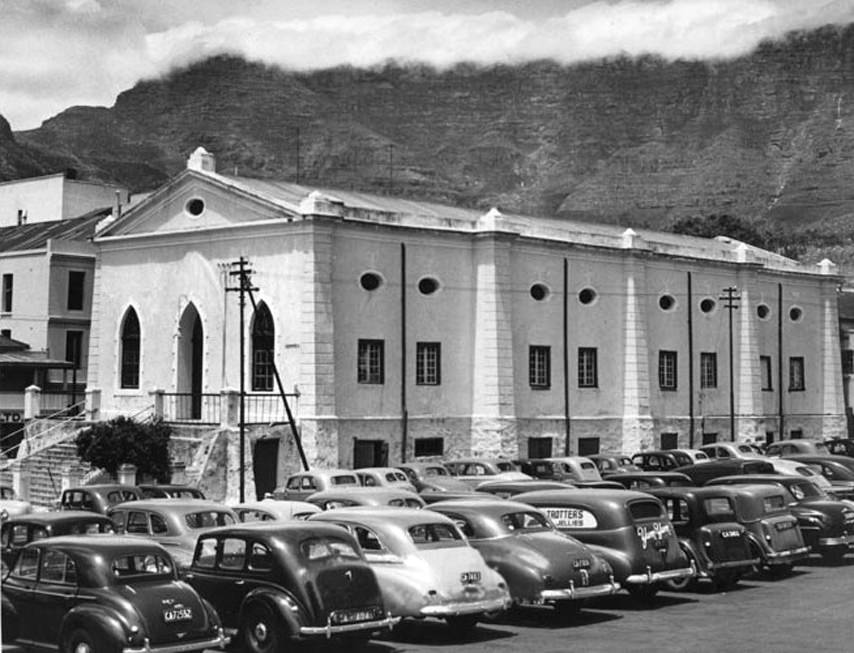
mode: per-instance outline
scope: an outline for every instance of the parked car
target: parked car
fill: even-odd
[[[657,472],[647,471],[637,471],[610,475],[607,479],[619,483],[627,489],[633,489],[644,491],[651,488],[675,486],[690,487],[695,485],[691,478],[686,475],[679,472],[671,471],[661,471]]]
[[[830,454],[843,456],[854,457],[854,439],[846,438],[841,439],[835,439],[827,440],[824,442]]]
[[[0,526],[0,541],[2,549],[3,574],[14,562],[19,551],[30,542],[64,535],[77,535],[99,533],[115,533],[112,521],[105,516],[86,511],[62,511],[60,512],[35,512],[11,518]]]
[[[426,491],[419,493],[420,498],[424,501],[427,506],[437,502],[451,500],[488,500],[493,499],[495,495],[485,492],[481,492],[471,489],[464,491],[446,491],[442,492],[436,491]]]
[[[521,470],[530,476],[537,479],[567,482],[579,487],[584,487],[591,483],[601,482],[602,478],[595,463],[587,457],[572,456],[556,458],[532,459],[519,461]]]
[[[494,500],[486,503],[479,501],[447,501],[434,504],[429,508],[452,519],[491,568],[501,574],[508,586],[514,602],[525,605],[552,605],[561,617],[576,612],[584,599],[610,595],[621,589],[614,579],[612,569],[606,560],[575,538],[559,531],[544,514],[528,505],[512,501]]]
[[[685,448],[687,449],[675,449],[669,450],[681,464],[693,464],[710,461],[710,457],[703,451],[699,449]]]
[[[315,493],[307,497],[306,501],[319,507],[323,510],[328,510],[337,508],[359,506],[384,506],[418,508],[424,507],[426,503],[420,494],[403,489],[358,487],[360,488],[329,490]]]
[[[854,499],[854,458],[847,456],[816,454],[798,454],[787,456],[781,460],[789,460],[806,465],[814,469],[830,482],[830,488],[825,488],[829,495],[839,499]]]
[[[717,484],[777,484],[783,488],[789,509],[797,519],[805,544],[829,562],[838,563],[850,550],[854,549],[854,510],[849,503],[832,499],[810,480],[799,476],[775,475],[740,475],[718,478],[711,482]]]
[[[812,467],[801,462],[777,457],[767,459],[774,466],[775,473],[780,474],[806,477],[818,486],[825,492],[829,492],[832,486],[829,480],[824,477],[819,471]]]
[[[827,446],[823,441],[815,439],[789,439],[775,442],[766,446],[766,456],[784,456],[796,454],[829,454],[830,452]]]
[[[375,467],[371,468],[362,468],[354,470],[362,486],[367,487],[388,487],[407,490],[417,492],[415,487],[403,471],[392,467]]]
[[[488,494],[505,499],[525,492],[553,489],[572,489],[575,487],[568,483],[557,481],[534,479],[529,480],[509,481],[498,480],[494,481],[488,481],[478,485],[476,492]]]
[[[197,538],[200,534],[212,528],[237,523],[237,517],[233,511],[218,503],[193,499],[148,499],[119,504],[109,509],[106,514],[113,522],[117,532],[122,534],[142,536],[153,539],[168,549],[180,568],[188,566],[194,552]]]
[[[68,488],[61,493],[59,504],[60,510],[82,510],[105,514],[110,507],[120,503],[142,499],[143,495],[139,488],[135,486],[118,484],[99,484]]]
[[[546,514],[560,530],[591,546],[608,561],[614,572],[614,578],[636,598],[643,600],[651,599],[666,581],[693,577],[695,572],[676,538],[675,531],[659,500],[647,494],[630,490],[602,490],[579,489],[534,492],[517,495],[514,500],[532,505]]]
[[[594,463],[603,478],[610,474],[623,472],[640,471],[640,467],[633,463],[630,456],[619,454],[594,454],[586,457]]]
[[[470,629],[487,614],[499,613],[511,605],[511,597],[505,580],[487,565],[480,553],[469,544],[452,520],[435,512],[423,510],[401,509],[354,508],[342,510],[334,510],[310,517],[310,522],[330,522],[344,527],[357,539],[368,562],[375,572],[390,612],[401,617],[435,617],[445,619],[452,628],[460,630]]]
[[[4,644],[13,642],[76,653],[199,651],[212,648],[224,648],[228,642],[216,612],[192,587],[177,578],[172,559],[163,547],[149,540],[114,536],[62,536],[32,542],[22,549],[2,586],[2,627]]]
[[[699,449],[707,454],[710,459],[751,458],[762,458],[763,454],[755,449],[752,445],[747,443],[725,442],[719,442],[703,445]]]
[[[443,464],[435,462],[409,462],[400,464],[396,467],[405,473],[418,492],[435,491],[433,492],[452,491],[456,492],[471,490],[470,485],[454,477]]]
[[[193,560],[185,576],[188,583],[213,605],[229,632],[238,633],[244,649],[252,653],[275,653],[286,650],[294,640],[351,637],[363,639],[382,629],[389,629],[400,620],[388,613],[375,575],[352,536],[336,525],[296,520],[233,525],[208,531],[199,537]]]
[[[663,503],[680,543],[696,570],[696,580],[707,579],[718,589],[728,589],[737,584],[741,577],[761,561],[759,556],[753,552],[747,529],[737,521],[735,506],[737,491],[721,486],[713,486],[704,488],[672,486],[653,488],[646,490]],[[690,584],[691,579],[686,578],[668,582],[671,589],[683,589]]]
[[[191,486],[174,484],[143,484],[138,486],[144,499],[154,498],[168,498],[195,499],[206,500],[204,493],[199,489]]]
[[[31,502],[15,499],[0,499],[0,524],[10,518],[28,514],[34,511]]]
[[[644,471],[665,471],[674,469],[680,465],[676,455],[669,451],[662,451],[654,450],[634,454],[631,459],[633,463]]]
[[[691,478],[695,486],[701,486],[718,477],[741,474],[775,474],[773,464],[766,460],[738,458],[734,459],[713,460],[707,463],[696,464],[677,468],[675,471],[685,474]]]
[[[443,464],[452,472],[457,479],[467,483],[470,489],[474,489],[479,484],[487,480],[494,480],[498,477],[509,480],[516,480],[526,478],[530,478],[527,474],[520,472],[516,464],[508,459],[472,458],[446,461]]]
[[[287,521],[293,519],[307,519],[310,515],[321,511],[321,508],[314,504],[301,501],[280,501],[269,499],[265,499],[261,501],[246,502],[230,506],[240,522],[269,521]]]
[[[13,500],[17,498],[14,488],[12,486],[4,485],[0,485],[0,500]]]
[[[296,473],[289,476],[281,487],[276,488],[268,497],[278,500],[304,500],[310,495],[316,492],[342,487],[349,488],[357,487],[361,485],[354,471],[341,469],[327,469],[325,470],[314,470]]]

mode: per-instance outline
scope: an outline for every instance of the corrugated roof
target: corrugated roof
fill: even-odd
[[[58,369],[65,368],[69,369],[73,367],[73,363],[68,361],[48,358],[46,352],[16,351],[0,352],[0,366],[5,367],[31,367]]]
[[[0,252],[7,252],[44,249],[49,239],[78,240],[88,240],[94,235],[95,225],[112,211],[112,207],[94,210],[80,217],[62,220],[43,222],[0,228]]]

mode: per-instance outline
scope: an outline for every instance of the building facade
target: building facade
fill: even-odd
[[[273,360],[285,388],[300,394],[295,409],[303,444],[312,464],[336,465],[464,454],[523,456],[697,445],[711,440],[828,437],[846,433],[836,293],[840,280],[830,262],[811,267],[729,239],[712,240],[467,209],[217,174],[212,156],[200,149],[191,156],[187,169],[120,218],[99,225],[88,384],[102,417],[140,412],[152,403],[152,393],[191,397],[191,414],[200,417],[205,399],[240,386],[240,314],[235,263],[244,257],[254,289],[243,312],[244,386],[248,392],[274,392]],[[279,476],[299,465],[292,446],[284,441],[278,454]]]

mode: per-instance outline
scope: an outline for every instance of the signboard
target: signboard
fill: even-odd
[[[590,512],[586,510],[578,508],[568,508],[546,507],[541,509],[553,522],[558,529],[587,529],[596,528],[598,524],[596,517]]]
[[[4,409],[0,409],[0,423],[23,423],[23,411],[15,410]]]

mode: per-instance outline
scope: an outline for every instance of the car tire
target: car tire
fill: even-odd
[[[84,628],[75,628],[68,636],[64,638],[62,649],[63,653],[103,653],[120,653],[122,647],[118,646],[111,647],[104,642],[99,638]]]
[[[451,629],[457,634],[464,635],[469,634],[477,625],[480,615],[459,615],[446,617],[446,621]]]
[[[282,649],[287,638],[287,634],[281,624],[281,620],[276,615],[271,607],[263,603],[255,603],[247,608],[243,624],[242,637],[246,650],[251,653],[276,653]]]
[[[656,583],[652,583],[650,584],[636,584],[627,586],[627,590],[632,598],[640,602],[648,602],[654,599],[661,587]]]

